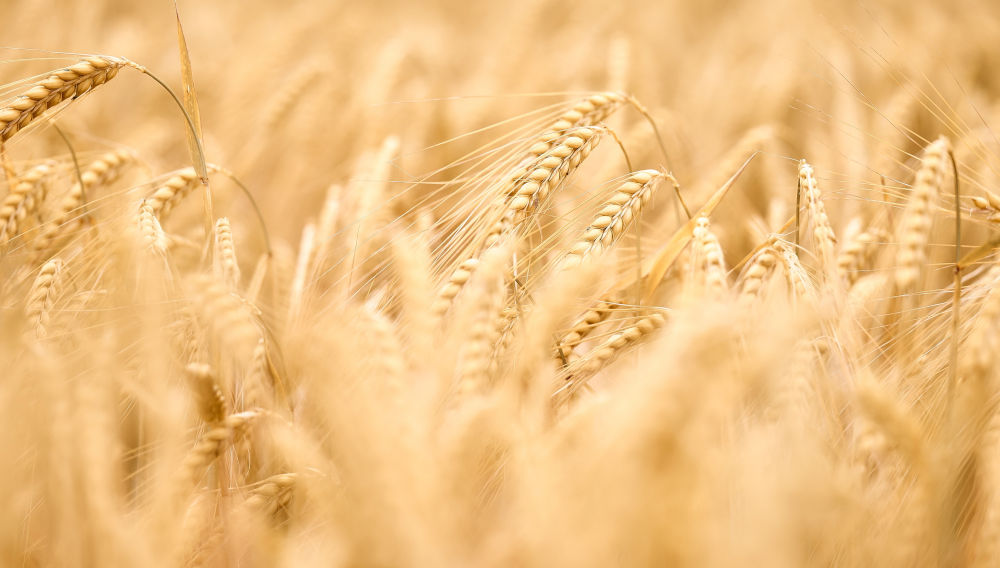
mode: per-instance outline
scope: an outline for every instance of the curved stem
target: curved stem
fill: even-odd
[[[800,224],[801,210],[801,197],[802,189],[801,178],[797,176],[796,208],[795,212],[794,233],[794,237],[793,241],[796,248],[799,246]]]
[[[272,249],[268,231],[261,211],[255,199],[247,187],[236,177],[234,173],[227,169],[213,164],[212,169],[228,177],[246,196],[252,207],[258,220],[263,235],[268,257],[272,256]]]
[[[185,108],[182,102],[172,89],[145,67],[129,60],[126,60],[129,66],[148,76],[160,85],[169,94],[183,114],[196,145],[198,153],[198,158],[195,166],[204,185],[208,186],[207,163],[206,158],[202,142],[197,129],[192,118]]]
[[[632,105],[646,120],[649,124],[653,132],[666,163],[668,170],[672,170],[670,159],[658,127],[648,110],[631,95],[627,95],[626,98],[630,105]]]
[[[603,125],[608,132],[614,139],[621,150],[623,154],[626,164],[627,169],[630,173],[634,171],[632,163],[625,147],[622,141],[616,133],[609,127]]]
[[[50,121],[51,125],[62,139],[67,146],[73,162],[77,180],[81,188],[81,196],[85,204],[86,202],[86,196],[84,184],[82,177],[82,173],[76,152],[68,137],[63,130],[59,128],[55,121]]]
[[[952,307],[952,322],[950,353],[950,374],[947,388],[946,419],[951,420],[954,393],[958,380],[959,343],[961,319],[960,306],[962,290],[961,255],[961,215],[959,177],[958,167],[953,152],[949,149],[948,153],[951,162],[954,181],[954,188],[955,238],[955,258]]]

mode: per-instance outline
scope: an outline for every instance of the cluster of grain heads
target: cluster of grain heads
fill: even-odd
[[[0,244],[16,244],[40,216],[44,259],[32,258],[8,287],[22,299],[30,348],[40,351],[59,343],[75,354],[100,346],[92,329],[113,337],[103,354],[121,359],[122,372],[95,388],[74,376],[66,394],[63,368],[45,379],[51,417],[74,417],[50,427],[53,447],[70,446],[75,435],[67,424],[86,423],[80,463],[97,463],[101,449],[125,443],[127,458],[82,471],[78,484],[70,467],[51,474],[54,486],[104,488],[65,505],[116,519],[147,516],[165,534],[152,537],[174,564],[225,563],[258,546],[282,562],[323,563],[302,550],[327,545],[344,564],[436,564],[456,551],[463,564],[550,564],[600,563],[729,565],[737,552],[713,550],[720,537],[758,519],[771,501],[784,507],[732,548],[769,559],[773,547],[786,565],[854,558],[848,545],[814,536],[853,520],[889,543],[871,557],[909,566],[939,553],[936,519],[946,496],[935,459],[960,453],[939,451],[940,423],[960,432],[964,461],[1000,447],[992,402],[995,391],[992,356],[1000,337],[995,271],[968,276],[973,289],[964,299],[960,374],[965,417],[944,422],[924,391],[947,370],[934,347],[921,355],[927,369],[906,370],[888,346],[909,332],[928,346],[944,344],[942,291],[921,288],[947,162],[947,140],[928,146],[893,238],[885,217],[858,214],[837,243],[833,230],[841,205],[821,193],[814,169],[804,160],[787,168],[788,182],[797,171],[803,206],[803,243],[779,227],[793,204],[759,225],[756,242],[742,242],[715,196],[679,223],[658,209],[666,171],[604,164],[618,176],[606,185],[567,183],[609,129],[599,124],[629,98],[604,92],[563,107],[477,178],[489,180],[469,200],[481,206],[455,225],[441,222],[454,196],[422,203],[392,220],[390,174],[402,148],[391,136],[363,159],[346,191],[332,186],[318,219],[296,228],[299,250],[280,242],[271,256],[242,235],[238,209],[211,220],[206,234],[167,217],[201,183],[194,167],[171,172],[143,194],[112,194],[96,209],[93,195],[130,157],[114,152],[83,168],[81,181],[52,212],[46,210],[46,190],[69,171],[46,161],[16,176],[0,209]],[[929,314],[909,331],[882,325],[882,311],[865,321],[856,309],[817,317],[811,304],[864,291],[874,298],[892,292],[917,299]],[[59,239],[90,214],[103,237],[121,225],[135,231],[140,255],[127,256],[114,246],[67,248],[48,261]],[[991,486],[982,519],[984,535],[1000,534],[1000,500]],[[771,127],[751,130],[733,151],[740,157],[776,139]],[[107,297],[106,309],[66,309],[76,291]],[[136,318],[152,329],[161,321],[173,344],[135,335]],[[95,79],[74,83],[71,99],[114,75],[90,62]],[[984,494],[1000,460],[984,461],[972,495]],[[815,498],[819,515],[797,512],[789,493]],[[986,191],[971,203],[992,217],[1000,201]],[[866,469],[834,480],[807,473],[849,468],[858,462]],[[45,510],[54,495],[37,486],[27,502]],[[739,276],[731,280],[725,256],[746,253]],[[256,260],[259,268],[244,283],[239,262]],[[543,517],[538,537],[516,528]],[[136,274],[156,290],[136,295]],[[129,216],[119,225],[105,212],[119,209]],[[667,333],[655,350],[638,348]],[[67,326],[73,316],[96,325]],[[292,500],[306,490],[322,497]]]
[[[611,334],[601,342],[594,346],[589,352],[570,362],[564,371],[567,377],[567,391],[571,394],[585,385],[589,378],[605,367],[612,361],[628,349],[635,346],[644,341],[655,331],[662,327],[666,322],[666,315],[660,311],[647,310]]]
[[[514,195],[526,176],[537,167],[538,160],[549,153],[577,128],[596,126],[617,110],[627,99],[623,94],[614,92],[606,92],[589,96],[577,102],[543,130],[533,141],[508,181],[503,196],[505,200]]]
[[[524,223],[545,207],[552,192],[572,173],[577,169],[599,142],[606,130],[598,127],[576,127],[568,130],[554,141],[551,146],[526,167],[524,175],[514,180],[513,187],[507,200],[501,217],[490,230],[484,242],[484,249],[494,246],[506,235],[521,228]]]
[[[79,97],[114,78],[121,68],[130,64],[126,60],[108,56],[90,56],[76,64],[53,72],[0,110],[0,142],[6,142],[50,109],[65,101]]]
[[[62,199],[52,217],[43,227],[41,233],[34,242],[36,250],[47,251],[53,248],[64,238],[71,236],[73,231],[82,226],[87,218],[87,200],[92,198],[93,192],[104,185],[114,182],[121,174],[125,166],[135,159],[130,152],[122,150],[106,153],[86,166],[80,175],[80,179]]]
[[[474,270],[479,257],[483,252],[500,245],[504,239],[516,238],[530,227],[530,221],[547,208],[552,193],[577,169],[598,144],[606,129],[592,126],[572,126],[612,111],[614,106],[602,103],[611,99],[601,98],[601,106],[588,101],[586,108],[595,107],[591,113],[576,110],[570,111],[556,122],[555,127],[561,127],[559,131],[551,136],[545,135],[545,142],[539,142],[529,151],[530,157],[525,164],[519,167],[519,173],[507,183],[502,206],[496,219],[492,221],[486,234],[473,257],[462,261],[452,272],[438,292],[434,305],[434,312],[439,315],[445,313]]]

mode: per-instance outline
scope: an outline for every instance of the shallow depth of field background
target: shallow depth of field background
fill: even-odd
[[[247,197],[224,175],[212,174],[213,213],[230,220],[240,276],[219,294],[200,188],[162,222],[171,245],[151,258],[133,235],[138,202],[170,172],[191,165],[183,117],[166,93],[132,68],[52,115],[84,165],[115,148],[135,156],[120,180],[87,196],[93,227],[51,250],[36,250],[30,228],[6,245],[0,263],[0,519],[0,565],[23,566],[993,566],[1000,561],[1000,424],[994,356],[1000,346],[1000,279],[987,248],[963,272],[963,296],[953,309],[955,161],[965,255],[994,238],[1000,213],[970,200],[1000,191],[1000,3],[987,0],[545,1],[179,1],[194,73],[207,160],[235,174],[260,206],[272,253]],[[181,91],[173,4],[162,0],[4,0],[0,78],[5,102],[46,73],[92,53],[128,57]],[[603,122],[622,145],[608,136],[544,209],[493,257],[481,255],[504,290],[472,278],[443,317],[428,307],[489,224],[491,190],[549,121],[581,98],[603,90],[629,93],[649,114],[626,104]],[[629,168],[670,171],[692,211],[702,206],[753,154],[753,159],[709,218],[726,260],[722,293],[710,292],[696,252],[683,252],[643,299],[629,281],[686,221],[665,182],[637,222],[599,262],[569,277],[553,268]],[[562,398],[571,362],[553,355],[553,339],[611,290],[621,309],[571,355],[586,363],[595,345],[655,312],[667,322],[615,354],[569,399]],[[900,240],[925,148],[943,134],[953,150],[929,211],[918,284],[898,286]],[[864,233],[874,236],[848,269],[823,264],[814,233],[815,209],[803,210],[801,243],[791,236],[801,159],[812,164],[840,256]],[[62,165],[45,206],[76,182],[65,140],[43,120],[5,145],[14,177],[44,158]],[[45,309],[47,333],[39,333],[29,300],[40,267],[54,257],[64,261],[62,279]],[[769,241],[786,255],[758,297],[743,302],[747,266]],[[206,414],[205,407],[250,421],[238,427]],[[481,383],[466,387],[471,361],[483,364]],[[266,377],[264,391],[246,392],[253,376]],[[322,233],[325,213],[336,228]]]

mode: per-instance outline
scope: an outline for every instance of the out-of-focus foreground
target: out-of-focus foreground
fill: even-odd
[[[1000,346],[1000,267],[994,266],[1000,216],[1000,50],[1000,4],[988,1],[546,2],[181,2],[194,75],[209,185],[201,183],[185,114],[143,68],[183,93],[174,17],[170,2],[8,2],[2,54],[0,252],[0,454],[0,564],[7,566],[992,566],[1000,556],[1000,420],[995,359]]]

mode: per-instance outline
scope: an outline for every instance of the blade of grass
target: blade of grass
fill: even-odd
[[[174,0],[179,55],[182,83],[182,98],[185,109],[194,128],[186,133],[189,150],[194,167],[204,188],[205,234],[211,236],[214,218],[206,157],[205,159],[199,108],[189,52],[179,13],[179,9],[176,0]],[[206,255],[211,247],[206,247]]]

